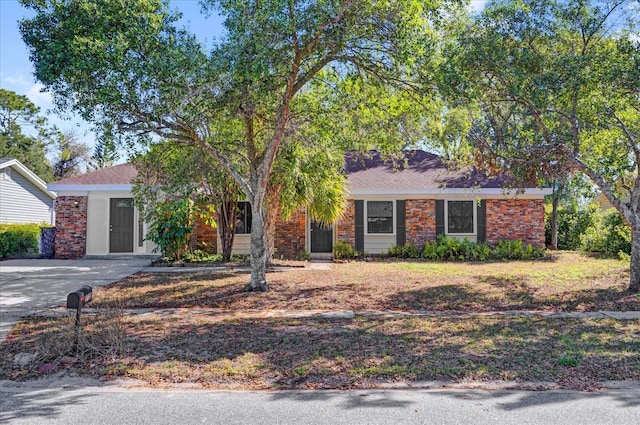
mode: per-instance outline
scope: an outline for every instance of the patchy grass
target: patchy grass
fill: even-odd
[[[495,316],[464,316],[381,318],[358,314],[355,319],[271,318],[267,315],[238,316],[240,311],[273,310],[394,310],[411,312],[419,310],[480,312],[513,310],[576,311],[611,310],[640,310],[640,297],[628,293],[628,262],[584,257],[576,253],[562,253],[547,261],[479,263],[384,262],[335,264],[333,270],[312,270],[297,268],[287,272],[275,272],[268,274],[272,291],[265,293],[245,293],[241,290],[250,276],[232,271],[166,274],[137,274],[115,284],[95,290],[92,305],[99,313],[83,315],[84,324],[77,353],[72,350],[73,318],[28,318],[16,326],[0,349],[0,379],[27,379],[60,370],[108,379],[118,377],[133,378],[154,387],[182,383],[198,387],[231,389],[324,388],[364,388],[401,382],[439,381],[462,382],[510,381],[523,382],[548,381],[559,387],[593,390],[606,380],[640,380],[640,320],[511,318]],[[162,308],[180,307],[184,310],[122,315],[121,308]],[[223,312],[200,314],[198,308],[223,308]]]
[[[242,289],[249,278],[248,274],[230,272],[212,272],[168,274],[137,274],[111,286],[99,289],[95,295],[94,305],[109,306],[119,303],[128,308],[204,307],[230,309],[268,309],[435,310],[487,311],[528,310],[561,311],[640,310],[640,297],[627,293],[629,274],[627,262],[611,259],[597,259],[570,252],[557,253],[553,260],[479,263],[387,262],[335,264],[332,270],[318,270],[296,269],[292,271],[269,273],[268,277],[272,291],[260,294],[244,293]]]
[[[281,388],[365,388],[387,383],[429,381],[472,382],[505,381],[527,382],[538,381],[554,382],[561,387],[585,389],[598,388],[598,382],[609,380],[640,380],[640,320],[626,321],[583,319],[511,319],[491,317],[383,319],[364,318],[333,320],[312,318],[296,319],[224,319],[220,317],[183,314],[168,320],[162,315],[128,316],[120,319],[126,335],[121,351],[97,358],[82,358],[75,364],[58,363],[55,368],[107,378],[119,377],[134,378],[153,386],[166,386],[178,383],[187,383],[206,388],[276,389]],[[22,379],[42,374],[40,362],[35,362],[28,367],[16,365],[16,353],[31,353],[69,328],[69,320],[34,318],[20,324],[5,344],[0,373],[0,379]],[[101,319],[88,316],[86,338],[91,337]]]

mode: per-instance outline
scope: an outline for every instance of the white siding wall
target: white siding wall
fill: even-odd
[[[109,254],[109,244],[110,202],[110,198],[133,198],[130,192],[107,191],[101,192],[95,191],[88,194],[87,231],[87,255],[104,255]],[[151,254],[156,245],[149,241],[143,241],[142,246],[139,246],[139,220],[139,212],[136,207],[134,211],[134,250],[133,254]],[[144,223],[143,236],[146,236],[147,229],[147,225]]]
[[[15,170],[9,168],[5,168],[0,171],[0,222],[5,223],[47,223],[52,224],[53,214],[53,200]]]
[[[373,254],[380,254],[387,253],[390,248],[396,244],[396,235],[364,235],[364,249],[366,253]],[[395,219],[394,221],[394,227],[395,225]]]
[[[233,255],[250,255],[250,234],[237,234],[234,236],[234,240],[232,252]],[[218,238],[218,245],[221,251],[221,246],[220,238]]]

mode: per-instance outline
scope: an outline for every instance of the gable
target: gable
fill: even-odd
[[[53,219],[53,200],[48,191],[43,191],[29,179],[24,176],[16,170],[9,167],[0,169],[0,222],[5,223],[38,223],[43,222],[52,223]]]

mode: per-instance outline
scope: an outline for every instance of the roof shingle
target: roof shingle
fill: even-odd
[[[438,155],[418,150],[405,151],[403,160],[385,161],[376,151],[368,154],[351,154],[346,156],[345,165],[348,182],[348,186],[351,191],[358,190],[409,190],[459,188],[502,188],[505,179],[497,177],[489,177],[472,167],[465,167],[458,169],[453,169],[447,166]]]
[[[443,189],[494,189],[503,188],[506,179],[499,177],[488,177],[473,167],[465,167],[454,169],[447,166],[440,157],[434,154],[419,150],[405,151],[403,159],[392,161],[383,159],[378,152],[371,152],[367,154],[351,153],[345,155],[345,169],[347,176],[347,183],[350,191],[365,190],[381,190],[385,191],[400,190]],[[115,166],[72,177],[53,183],[57,186],[72,185],[129,185],[137,174],[135,166],[131,164],[121,164]]]
[[[137,175],[137,171],[134,165],[130,164],[120,164],[115,166],[98,170],[84,174],[73,176],[53,183],[56,185],[127,185],[132,183],[133,178]]]

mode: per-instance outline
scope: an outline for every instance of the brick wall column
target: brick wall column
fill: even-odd
[[[194,227],[194,234],[191,236],[195,239],[194,241],[196,249],[199,249],[210,254],[214,254],[217,253],[217,229],[211,225],[207,224],[203,218],[198,216],[196,219]]]
[[[436,224],[435,203],[435,199],[417,200],[406,200],[406,217],[405,221],[406,231],[406,244],[411,243],[418,247],[423,247],[427,241],[432,242],[436,240]]]
[[[335,224],[336,228],[336,237],[337,239],[334,243],[338,241],[346,241],[350,246],[355,248],[355,200],[347,200],[347,207],[344,215],[342,219]]]
[[[55,258],[64,259],[75,259],[83,257],[86,253],[87,216],[88,202],[88,196],[59,196],[56,200],[56,217]]]
[[[294,213],[288,220],[283,220],[279,214],[275,224],[275,235],[274,242],[275,252],[274,257],[285,259],[297,259],[299,255],[306,250],[306,213],[302,208]]]
[[[538,199],[533,200],[525,199],[515,199],[491,200],[487,200],[486,216],[487,230],[487,241],[490,243],[496,243],[502,240],[521,240],[525,243],[540,247],[545,246],[544,207],[544,199]]]

